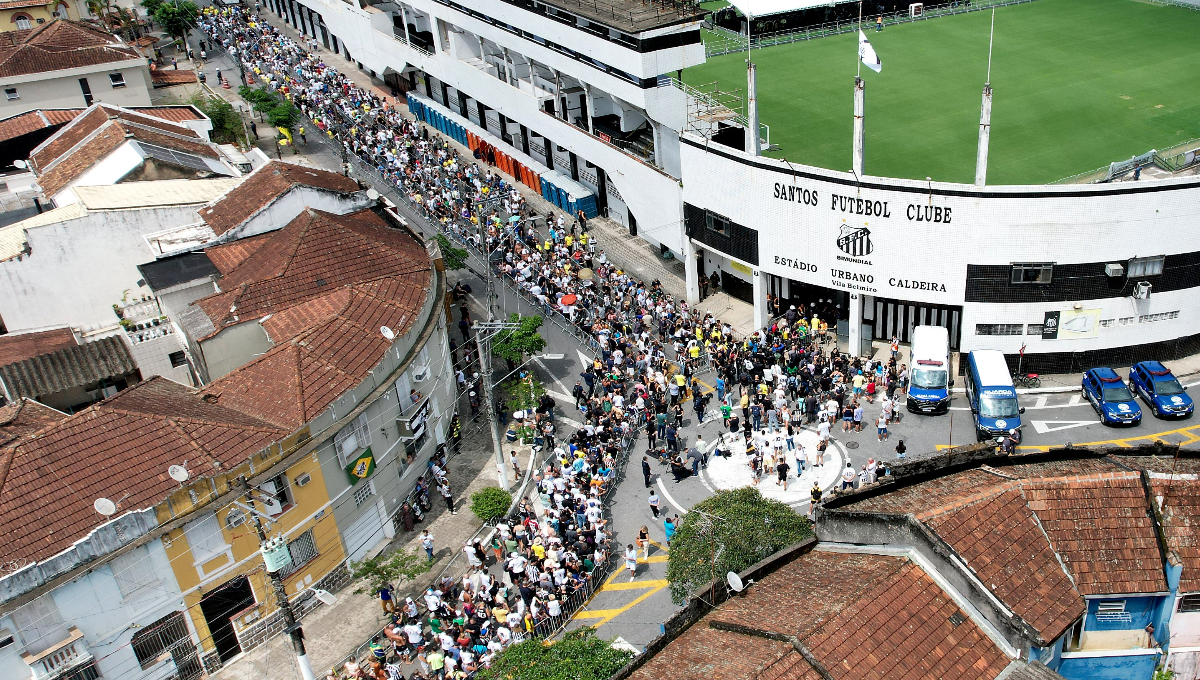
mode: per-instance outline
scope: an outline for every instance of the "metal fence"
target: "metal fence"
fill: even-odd
[[[853,19],[826,23],[814,26],[802,27],[751,35],[751,48],[755,49],[821,38],[856,31],[861,25],[864,31],[870,31],[875,21]],[[963,0],[925,9],[919,16],[911,16],[906,9],[883,15],[884,26],[893,26],[942,17],[1031,2],[1036,0]],[[706,58],[747,51],[747,38],[745,34],[736,32],[720,26],[711,26],[706,32],[704,38]]]
[[[1154,167],[1173,173],[1200,164],[1200,138],[1195,138],[1160,151],[1154,149],[1122,161],[1115,161],[1106,166],[1078,174],[1052,182],[1051,184],[1076,184],[1105,183],[1133,172],[1140,167]]]

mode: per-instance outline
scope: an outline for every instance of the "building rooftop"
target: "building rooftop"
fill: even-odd
[[[166,475],[167,467],[187,461],[190,468],[208,476],[243,462],[249,455],[284,437],[287,432],[243,413],[203,400],[195,390],[156,376],[41,430],[37,437],[0,448],[0,526],[5,526],[5,541],[0,542],[0,561],[46,559],[71,546],[74,542],[108,519],[92,508],[96,498],[122,499],[121,511],[152,507],[179,485]]]
[[[86,110],[81,108],[65,108],[63,109],[40,109],[19,114],[0,120],[0,143],[40,130],[63,125],[71,121]],[[169,106],[127,107],[128,110],[166,120],[180,122],[191,120],[203,120],[208,117],[192,105],[171,105]]]
[[[198,77],[195,70],[183,69],[178,70],[172,69],[155,69],[150,72],[154,88],[171,86],[198,82]]]
[[[430,261],[424,246],[405,231],[388,227],[380,217],[368,209],[341,216],[308,208],[288,224],[263,241],[258,249],[219,280],[220,292],[193,303],[203,309],[216,330],[276,313],[312,298],[328,295],[341,286],[392,276],[429,271]]]
[[[238,186],[243,181],[239,178],[215,177],[197,180],[181,179],[171,179],[110,185],[84,186],[76,187],[74,191],[82,204],[89,210],[111,210],[185,205],[206,203]]]
[[[706,12],[696,3],[685,1],[655,0],[540,0],[541,4],[558,8],[604,25],[629,33],[638,33],[682,23],[701,20]],[[516,0],[513,4],[532,6],[533,2]]]
[[[851,678],[927,679],[995,679],[1012,666],[1011,673],[1026,664],[1010,660],[972,616],[957,603],[956,596],[943,590],[925,571],[905,557],[841,551],[820,546],[791,560],[700,618],[630,675],[631,680],[727,680]],[[813,663],[806,659],[798,647],[810,652]]]
[[[106,379],[124,376],[137,370],[137,365],[131,355],[124,339],[119,336],[111,336],[93,342],[72,345],[49,351],[22,360],[0,365],[0,387],[9,399],[26,398],[39,398],[77,387],[92,385]]]
[[[62,349],[76,346],[78,342],[73,332],[69,327],[36,332],[8,334],[0,335],[0,366],[11,364]]]
[[[85,23],[55,19],[32,29],[0,33],[0,78],[6,79],[61,70],[136,60],[140,62],[144,59],[135,48],[120,41],[116,36]]]
[[[1115,457],[1086,454],[998,457],[968,469],[930,467],[938,462],[921,462],[921,473],[905,479],[906,471],[899,465],[894,482],[859,497],[852,495],[831,501],[827,509],[830,519],[873,514],[910,517],[944,542],[999,600],[1048,642],[1057,638],[1085,611],[1084,598],[1090,596],[1166,592],[1167,586],[1157,533],[1140,473]]]
[[[141,155],[202,172],[221,172],[231,174],[217,162],[221,155],[216,146],[185,125],[104,103],[97,103],[55,133],[31,152],[30,163],[46,196],[53,196],[76,180],[97,162],[131,140],[138,143]]]
[[[163,258],[138,266],[139,271],[152,291],[156,293],[180,284],[207,278],[214,278],[220,274],[205,252],[192,252]]]
[[[319,169],[273,161],[258,168],[247,177],[239,188],[230,191],[199,211],[199,215],[219,236],[246,222],[297,186],[302,186],[343,193],[357,192],[361,189],[354,180],[337,173]]]
[[[68,417],[66,414],[35,401],[23,398],[0,407],[0,449],[8,446],[20,439],[29,438],[37,432]]]

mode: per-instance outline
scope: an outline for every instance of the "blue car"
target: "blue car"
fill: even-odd
[[[1141,409],[1123,380],[1113,369],[1105,367],[1090,369],[1084,373],[1082,384],[1082,392],[1100,416],[1104,424],[1116,425],[1120,424],[1134,426],[1141,422]]]
[[[1129,384],[1133,391],[1142,398],[1156,416],[1161,417],[1187,418],[1193,413],[1194,407],[1193,401],[1185,391],[1186,390],[1166,367],[1156,361],[1146,361],[1134,365],[1130,370]]]

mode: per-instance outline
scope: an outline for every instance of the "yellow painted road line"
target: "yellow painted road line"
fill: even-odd
[[[589,619],[598,618],[602,620],[590,625],[596,628],[609,622],[621,614],[631,609],[667,586],[665,585],[653,587],[632,601],[618,608],[610,609],[587,611],[582,611],[576,614],[572,619]],[[628,584],[636,586],[636,582]],[[643,583],[652,583],[650,580]]]
[[[639,564],[656,563],[661,563],[669,561],[669,556],[662,555],[662,556],[657,555],[646,560],[639,558],[638,562]]]
[[[1187,438],[1181,445],[1200,441],[1200,435],[1195,431],[1200,430],[1200,423],[1183,428],[1143,435],[1081,443],[1073,443],[1073,447],[1082,447],[1112,445],[1130,447],[1133,442],[1152,441],[1173,435],[1177,435]],[[1022,445],[1017,447],[1018,450],[1031,451],[1047,451],[1053,448],[1063,448],[1062,444],[1055,445]],[[951,448],[947,445],[937,445],[935,449],[940,450]]]
[[[600,592],[607,592],[645,588],[652,587],[664,587],[669,585],[667,580],[663,579],[654,579],[656,580],[635,581],[620,583],[613,583],[605,585]]]

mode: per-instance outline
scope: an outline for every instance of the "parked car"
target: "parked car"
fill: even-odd
[[[1100,416],[1103,423],[1113,425],[1124,424],[1133,426],[1139,424],[1141,419],[1141,410],[1137,402],[1121,377],[1111,368],[1103,367],[1090,369],[1084,373],[1082,384],[1082,392]]]
[[[1141,396],[1153,414],[1159,417],[1187,418],[1192,415],[1194,408],[1193,401],[1171,371],[1157,361],[1145,361],[1134,365],[1130,370],[1129,385],[1136,395]]]

